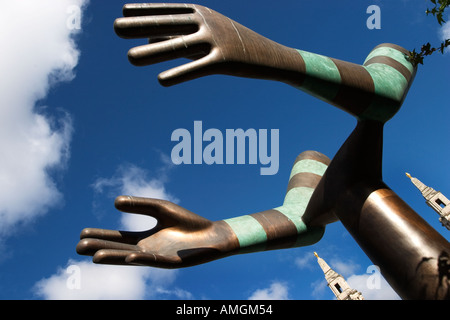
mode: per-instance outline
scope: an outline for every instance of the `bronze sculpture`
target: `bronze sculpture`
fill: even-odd
[[[213,222],[168,201],[127,196],[119,196],[115,202],[116,208],[125,212],[149,215],[157,219],[158,223],[154,229],[144,232],[128,232],[88,228],[82,231],[81,240],[77,248],[80,253],[94,255],[94,262],[101,263],[146,265],[167,268],[177,268],[195,265],[234,254],[314,244],[323,236],[324,226],[308,227],[301,221],[301,217],[315,188],[327,166],[329,159],[318,152],[308,151],[299,155],[294,164],[283,205],[270,210],[219,221]]]
[[[312,244],[320,239],[326,224],[341,221],[398,294],[405,299],[435,299],[450,298],[448,281],[443,281],[442,260],[449,256],[450,248],[449,242],[431,227],[391,190],[382,182],[382,144],[384,123],[394,116],[402,104],[417,70],[406,58],[408,51],[396,45],[384,44],[377,47],[370,53],[363,66],[283,46],[260,35],[232,20],[206,7],[188,4],[130,4],[123,7],[124,18],[117,19],[114,26],[117,34],[124,38],[149,38],[149,44],[133,48],[128,53],[130,63],[142,66],[182,57],[188,58],[193,61],[159,74],[159,80],[162,85],[167,86],[213,74],[221,74],[280,81],[305,91],[355,116],[358,122],[355,129],[331,161],[320,153],[308,151],[300,155],[293,168],[285,201],[281,207],[250,215],[214,222],[210,221],[167,201],[120,196],[116,200],[116,207],[121,211],[151,215],[159,221],[153,230],[137,233],[89,228],[82,231],[77,250],[80,254],[93,255],[96,263],[145,265],[168,268],[185,267],[239,253]]]

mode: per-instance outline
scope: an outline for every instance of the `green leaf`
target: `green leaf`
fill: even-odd
[[[442,13],[440,11],[436,16],[437,19],[439,24],[442,25],[442,23],[446,22],[445,21],[442,17]]]

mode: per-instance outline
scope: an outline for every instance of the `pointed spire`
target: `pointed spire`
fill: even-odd
[[[315,251],[314,254],[317,258],[319,266],[320,266],[324,273],[326,278],[331,278],[339,276],[339,274],[338,274],[333,270],[331,268],[322,258],[321,259]]]
[[[428,200],[432,198],[437,192],[437,191],[430,187],[429,187],[423,183],[418,179],[417,178],[413,177],[408,173],[406,173],[407,177],[411,179],[411,181],[419,190],[422,194],[425,199]]]
[[[315,251],[314,253],[320,266],[324,272],[325,278],[329,287],[335,295],[338,300],[364,300],[362,294],[358,291],[351,288],[347,283],[343,277],[332,269],[330,267],[322,258],[321,259]]]
[[[440,216],[439,220],[443,226],[450,230],[450,202],[441,192],[437,191],[432,188],[427,186],[420,181],[416,178],[412,177],[409,173],[406,173],[407,177],[411,179],[412,183],[417,187],[422,194],[426,201],[426,204],[435,210]]]

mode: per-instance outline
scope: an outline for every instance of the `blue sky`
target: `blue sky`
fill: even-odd
[[[339,222],[329,225],[321,242],[309,247],[234,256],[202,265],[181,270],[94,265],[88,257],[79,256],[75,251],[80,231],[86,227],[116,229],[141,227],[150,222],[117,212],[113,207],[114,198],[123,193],[168,199],[211,220],[225,219],[277,207],[282,204],[292,164],[298,154],[306,150],[317,150],[332,158],[354,127],[356,120],[342,111],[284,84],[223,76],[213,76],[166,88],[157,83],[157,74],[183,62],[173,61],[142,68],[133,67],[126,58],[127,49],[146,40],[121,40],[113,31],[113,21],[122,15],[121,8],[126,1],[45,0],[39,1],[1,1],[0,28],[10,31],[0,35],[5,50],[0,66],[2,77],[0,88],[0,143],[3,155],[0,160],[0,299],[253,299],[333,299],[314,256],[314,250],[368,299],[397,299],[395,294],[384,281],[379,289],[368,289],[368,269],[372,264]],[[197,1],[273,40],[291,47],[361,64],[372,48],[381,43],[391,42],[412,50],[429,41],[437,45],[444,38],[450,38],[450,23],[440,27],[432,16],[426,17],[427,1],[413,0],[391,1],[281,1],[209,1]],[[436,213],[427,207],[421,196],[404,174],[409,172],[426,184],[450,196],[448,161],[450,154],[448,146],[450,113],[447,95],[450,79],[450,57],[436,52],[421,66],[403,107],[385,126],[383,175],[385,182],[448,240],[450,233],[440,225]],[[176,143],[170,140],[172,132],[181,127],[193,132],[194,121],[202,121],[203,129],[279,129],[279,169],[276,175],[260,175],[260,164],[224,165],[172,165],[170,154]],[[370,4],[381,8],[381,29],[369,30],[366,25]],[[75,269],[80,278],[80,287],[69,285]],[[78,12],[82,18],[79,27],[76,22]]]

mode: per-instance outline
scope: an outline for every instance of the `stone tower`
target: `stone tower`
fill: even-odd
[[[346,281],[343,276],[337,273],[332,269],[329,266],[322,258],[321,259],[315,251],[314,254],[317,257],[319,266],[321,267],[324,273],[327,282],[329,287],[335,295],[338,300],[365,300],[360,292],[356,290],[351,288]]]
[[[440,218],[439,219],[443,226],[450,230],[450,202],[441,192],[437,191],[432,188],[427,186],[420,181],[416,178],[413,177],[408,173],[405,174],[410,178],[412,182],[419,190],[422,194],[426,201],[427,206],[428,205],[439,214]]]

